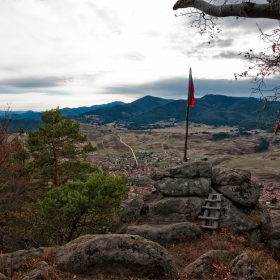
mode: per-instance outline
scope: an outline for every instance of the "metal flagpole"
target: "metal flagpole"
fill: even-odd
[[[190,99],[190,90],[188,87],[188,96],[186,112],[186,129],[185,142],[184,157],[184,161],[187,162],[187,150],[188,134],[188,125],[189,115]],[[189,78],[192,75],[192,71],[190,67],[189,72]]]

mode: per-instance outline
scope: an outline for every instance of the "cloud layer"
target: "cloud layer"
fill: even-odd
[[[261,46],[257,24],[265,30],[278,26],[276,21],[262,20],[225,19],[221,21],[222,32],[209,42],[209,37],[198,34],[194,28],[190,28],[190,17],[176,17],[172,8],[175,0],[132,1],[122,0],[62,0],[58,1],[46,0],[12,0],[1,3],[0,36],[4,40],[1,46],[0,85],[1,108],[10,103],[13,110],[42,110],[59,107],[75,107],[106,103],[118,100],[129,102],[148,94],[169,98],[185,98],[189,67],[192,67],[197,96],[202,96],[209,93],[248,96],[253,85],[248,81],[230,82],[234,72],[243,72],[244,63],[238,53],[254,47],[258,52]]]

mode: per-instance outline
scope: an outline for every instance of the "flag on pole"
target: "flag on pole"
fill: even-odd
[[[195,92],[194,87],[192,76],[192,71],[190,67],[189,76],[189,81],[188,94],[188,98],[189,106],[193,107],[195,103],[194,92]]]

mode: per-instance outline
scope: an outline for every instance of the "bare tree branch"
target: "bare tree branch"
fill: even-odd
[[[210,16],[221,18],[224,17],[238,17],[253,18],[257,18],[280,19],[279,6],[279,1],[272,1],[271,3],[263,4],[258,4],[251,2],[242,2],[238,4],[232,4],[214,5],[202,0],[178,0],[173,7],[173,10],[188,8],[194,8]]]

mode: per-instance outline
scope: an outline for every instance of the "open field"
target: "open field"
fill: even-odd
[[[210,140],[212,134],[223,132],[234,133],[237,128],[229,127],[223,127],[215,128],[208,126],[190,124],[189,129],[187,158],[192,161],[204,159],[209,161],[215,166],[221,166],[229,168],[238,168],[248,170],[252,173],[252,179],[257,182],[264,183],[279,182],[280,178],[279,159],[280,161],[280,144],[274,144],[274,140],[280,140],[275,135],[260,131],[253,130],[252,136],[231,137],[217,141]],[[112,126],[102,126],[98,127],[82,124],[81,127],[82,132],[88,136],[93,145],[97,147],[97,152],[101,162],[105,156],[118,156],[131,155],[130,149],[119,141],[119,135],[124,142],[132,148],[136,155],[142,152],[151,153],[162,153],[162,165],[168,166],[177,164],[179,160],[183,161],[185,140],[185,123],[181,123],[173,127],[162,129],[140,131],[133,131],[116,129]],[[255,153],[254,147],[258,145],[261,137],[266,139],[270,142],[269,150],[264,152]]]

